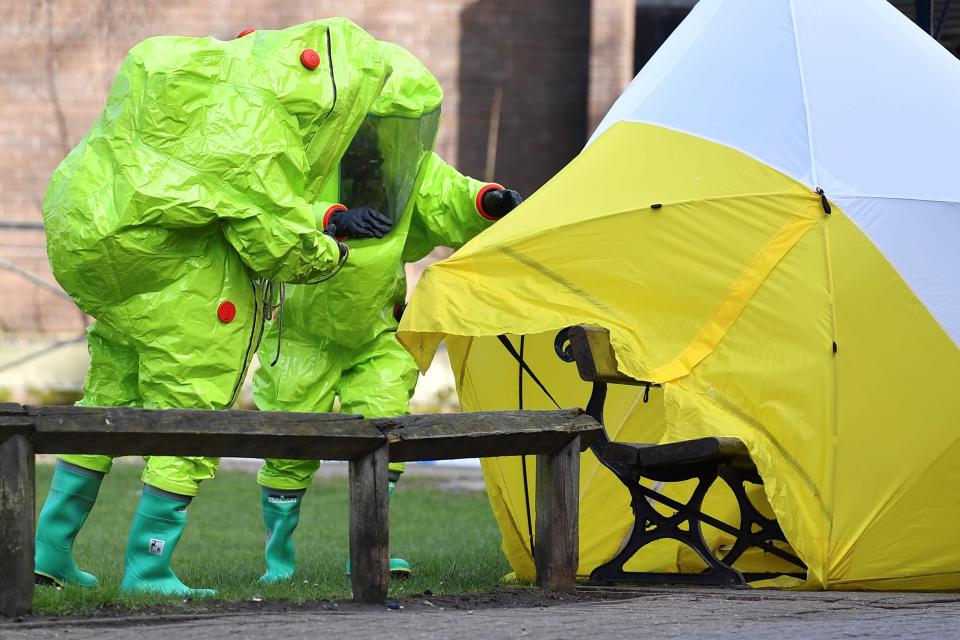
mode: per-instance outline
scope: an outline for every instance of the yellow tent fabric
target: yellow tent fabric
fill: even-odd
[[[889,262],[834,201],[827,208],[815,190],[728,146],[648,123],[623,121],[610,126],[575,160],[517,210],[448,259],[426,270],[397,335],[424,369],[445,337],[465,410],[518,407],[517,365],[491,336],[526,336],[524,358],[562,405],[583,406],[590,390],[551,351],[557,329],[583,323],[608,327],[622,372],[664,386],[645,405],[635,389],[613,389],[605,418],[612,439],[645,442],[732,435],[745,441],[765,481],[763,490],[793,549],[808,564],[808,588],[960,589],[960,506],[956,490],[960,483],[960,409],[950,401],[949,387],[960,373],[960,356],[954,342]],[[614,555],[631,521],[626,490],[587,453],[582,465],[580,576]],[[521,578],[533,575],[518,459],[485,461],[484,472],[508,560]],[[665,545],[634,561],[647,570],[677,570],[686,562],[676,548]],[[525,384],[524,409],[553,406],[529,380]],[[708,509],[725,509],[722,495],[708,503]],[[749,560],[762,569],[769,561],[757,556]]]
[[[557,330],[578,323],[608,327],[621,371],[664,386],[644,404],[636,389],[613,389],[605,419],[612,439],[660,443],[702,436],[733,436],[744,440],[764,480],[762,492],[794,550],[808,566],[806,589],[960,589],[960,409],[951,392],[960,371],[960,191],[953,152],[960,146],[960,61],[883,0],[701,0],[617,100],[581,154],[524,204],[449,259],[426,270],[397,334],[423,368],[446,338],[464,409],[529,408],[553,407],[494,338],[506,333],[561,405],[584,406],[589,390],[551,350]],[[632,520],[626,490],[587,453],[582,461],[580,576],[615,555]],[[484,461],[484,472],[508,559],[519,577],[533,576],[520,460]],[[630,569],[674,571],[697,569],[689,553],[667,542],[646,547]],[[728,521],[734,512],[722,491],[705,502],[705,511]],[[781,570],[762,553],[737,564],[746,571]],[[712,531],[707,542],[718,551],[730,542]]]

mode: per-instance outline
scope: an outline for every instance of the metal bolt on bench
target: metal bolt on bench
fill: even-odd
[[[748,548],[757,547],[795,565],[800,571],[786,575],[804,577],[806,566],[797,556],[773,544],[787,541],[777,520],[764,517],[751,502],[746,489],[747,483],[763,484],[743,442],[731,437],[712,437],[660,445],[611,441],[604,430],[592,442],[591,448],[597,457],[629,490],[635,522],[626,544],[614,558],[593,570],[588,584],[604,586],[619,583],[674,584],[745,587],[748,582],[785,575],[781,573],[742,573],[732,566]],[[554,349],[562,360],[576,363],[581,378],[594,384],[586,412],[602,424],[607,384],[622,384],[646,387],[645,400],[650,389],[661,385],[633,379],[618,371],[607,329],[589,326],[576,326],[562,330],[557,336]],[[664,539],[674,539],[688,546],[708,565],[702,573],[665,573],[624,571],[625,564],[648,544]],[[703,499],[719,477],[734,492],[740,511],[740,524],[735,526],[712,517],[702,511]],[[642,479],[664,482],[697,480],[697,486],[686,503],[681,503],[641,483]],[[715,557],[704,539],[702,525],[709,525],[734,537],[736,543],[721,557]],[[666,516],[652,506],[655,501],[677,512]]]

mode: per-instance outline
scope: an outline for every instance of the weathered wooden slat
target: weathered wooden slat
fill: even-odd
[[[244,456],[316,459],[352,459],[378,447],[384,436],[391,442],[391,460],[398,461],[425,459],[446,459],[546,453],[562,448],[574,434],[580,433],[585,447],[600,425],[579,410],[437,414],[366,420],[353,415],[244,411],[162,410],[47,406],[27,408],[29,418],[35,422],[34,445],[38,453],[95,453],[107,455],[183,455]]]
[[[357,416],[345,414],[296,413],[247,411],[155,410],[132,408],[48,407],[27,407],[35,426],[34,445],[38,453],[84,453],[110,455],[190,455],[291,458],[300,459],[350,459],[361,456],[385,442],[383,434]]]
[[[415,415],[381,419],[370,421],[386,435],[390,444],[390,461],[403,461],[433,459],[448,459],[550,453],[561,449],[577,435],[581,436],[580,445],[587,448],[594,435],[602,429],[601,425],[577,408],[553,411],[508,411]]]
[[[38,429],[65,432],[81,430],[93,427],[120,433],[131,430],[136,431],[148,428],[165,431],[190,432],[207,430],[257,434],[308,434],[320,424],[333,423],[331,428],[341,427],[348,430],[347,422],[362,421],[362,416],[342,413],[305,413],[274,411],[258,411],[236,410],[223,411],[192,409],[147,409],[128,407],[100,407],[52,406],[25,406],[27,413],[38,420]]]
[[[0,577],[0,615],[14,617],[28,613],[32,606],[34,584],[33,571],[34,549],[35,493],[34,453],[28,435],[17,434],[0,441]]]
[[[4,416],[0,415],[0,442],[8,437],[15,435],[25,435],[32,436],[34,431],[32,418],[21,416]]]
[[[108,455],[205,455],[332,459],[351,459],[377,447],[385,434],[391,443],[391,460],[446,459],[544,453],[557,450],[568,442],[573,434],[581,433],[586,444],[600,427],[597,422],[577,409],[556,411],[490,412],[422,415],[370,420],[338,414],[296,414],[279,412],[170,410],[151,410],[128,408],[30,407],[31,417],[36,423],[35,448],[42,453],[96,453]]]
[[[536,492],[536,563],[538,584],[545,590],[571,593],[576,587],[576,577],[579,555],[578,512],[579,500],[579,476],[581,444],[577,435],[572,441],[555,453],[539,455],[537,459]]]
[[[0,416],[11,415],[22,415],[26,414],[26,409],[22,405],[15,403],[0,403]]]
[[[14,403],[0,403],[0,441],[7,437],[17,434],[32,434],[33,421],[27,414],[24,406]]]
[[[388,451],[386,444],[349,464],[350,486],[350,556],[353,597],[356,602],[382,603],[386,600],[389,584],[389,528],[387,488],[388,484]]]
[[[749,461],[749,451],[744,443],[739,439],[730,437],[706,437],[697,439],[657,445],[634,443],[615,443],[620,448],[633,451],[633,459],[628,462],[647,469],[653,469],[658,467],[697,463],[713,460],[727,459],[731,460],[742,459]]]

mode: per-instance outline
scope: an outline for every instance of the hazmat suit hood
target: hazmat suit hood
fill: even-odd
[[[380,42],[381,50],[392,68],[389,78],[354,137],[341,162],[341,202],[349,207],[366,206],[379,210],[398,223],[405,212],[421,167],[433,147],[439,126],[442,92],[439,84],[430,72],[411,54],[398,46]]]
[[[349,239],[350,258],[336,277],[320,284],[288,289],[287,300],[310,298],[310,303],[286,305],[284,335],[291,343],[302,342],[315,343],[318,338],[333,338],[340,344],[355,346],[365,344],[396,323],[393,313],[394,306],[405,301],[406,277],[403,265],[413,216],[414,203],[436,140],[443,94],[438,81],[414,55],[399,46],[376,41],[377,54],[383,59],[388,75],[382,87],[359,119],[357,129],[339,159],[340,166],[317,195],[317,202],[341,204],[349,208],[366,206],[380,210],[394,220],[394,229],[383,238]],[[265,343],[271,346],[265,362],[274,362],[276,350],[273,329],[269,327]]]

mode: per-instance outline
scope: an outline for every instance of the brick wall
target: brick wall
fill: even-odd
[[[494,178],[528,195],[542,185],[580,151],[586,139],[586,108],[590,45],[590,2],[586,0],[567,0],[561,3],[544,0],[479,0],[464,8],[460,17],[462,35],[459,54],[459,167],[466,172],[482,178],[487,161],[488,135],[493,99],[498,86],[502,88],[502,104]]]
[[[132,45],[154,34],[232,37],[243,27],[278,28],[325,16],[346,15],[377,37],[399,43],[421,58],[440,80],[446,95],[438,152],[466,172],[482,178],[493,87],[499,83],[504,89],[496,178],[529,193],[559,169],[580,149],[585,136],[590,7],[588,0],[559,3],[546,0],[360,0],[337,2],[326,0],[226,0],[143,2],[139,0],[13,0],[3,3],[5,15],[0,28],[0,220],[39,220],[42,200],[50,174],[69,149],[76,144],[99,113],[119,63]],[[0,268],[0,332],[74,332],[82,328],[82,319],[72,304]],[[46,264],[42,232],[0,230],[0,257],[53,281]]]
[[[595,0],[592,4],[591,25],[591,45],[587,131],[592,132],[635,75],[634,46],[637,6],[635,0]]]

